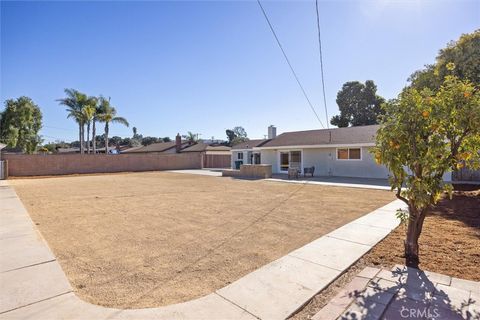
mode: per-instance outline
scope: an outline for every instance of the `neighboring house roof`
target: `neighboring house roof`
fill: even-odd
[[[63,153],[61,154],[70,153],[78,153],[80,152],[80,148],[78,147],[71,147],[69,148],[57,148],[56,151],[58,153]],[[102,152],[104,153],[106,148],[104,147],[97,147],[96,150],[98,152]],[[114,151],[117,150],[117,147],[115,146],[111,146],[107,149],[110,151]],[[85,148],[84,150],[86,154],[87,152],[87,148]],[[91,152],[93,152],[93,149],[91,149]]]
[[[196,144],[188,147],[182,150],[182,152],[195,152],[214,151],[230,151],[231,149],[230,147],[221,145],[216,146],[212,146],[208,144],[203,142],[200,142]]]
[[[375,143],[375,135],[380,125],[369,125],[367,126],[362,126],[339,128],[315,130],[303,131],[287,132],[283,133],[261,146],[263,148],[290,146],[328,145],[367,144]]]
[[[175,141],[172,141],[168,142],[154,143],[149,145],[136,148],[132,148],[122,151],[122,153],[136,153],[157,152],[161,152],[166,151],[170,149],[175,148]],[[182,141],[182,149],[187,147],[188,146],[188,142],[184,141]]]
[[[208,146],[208,144],[201,142],[199,142],[182,150],[182,152],[202,152],[206,150]]]
[[[75,153],[80,152],[80,148],[76,147],[72,147],[74,148],[58,148],[56,151],[59,153]]]
[[[145,147],[143,146],[135,146],[137,147],[132,147],[125,149],[121,151],[123,153],[127,153],[132,152],[139,149]]]
[[[206,151],[230,151],[231,149],[231,147],[222,145],[215,146],[211,146],[211,145],[206,148]]]
[[[0,150],[6,147],[6,145],[1,143],[0,144]]]
[[[233,150],[252,149],[253,148],[262,146],[270,140],[266,139],[258,139],[254,140],[250,140],[237,144],[232,147],[232,151]]]

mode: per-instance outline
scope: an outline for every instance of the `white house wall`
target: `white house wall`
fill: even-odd
[[[274,173],[278,173],[278,166],[277,151],[275,150],[261,150],[261,163],[264,164],[271,164],[272,166],[272,172]]]
[[[351,177],[374,178],[388,178],[388,172],[386,167],[376,164],[370,152],[368,147],[362,147],[362,160],[336,160],[336,148],[312,148],[302,149],[302,162],[303,168],[308,167],[315,166],[315,176],[336,176]],[[272,169],[273,173],[281,173],[279,170],[279,150],[270,150],[261,150],[261,160],[262,164],[272,164]],[[288,151],[283,148],[282,151]]]

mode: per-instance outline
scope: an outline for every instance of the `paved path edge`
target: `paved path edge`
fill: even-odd
[[[88,318],[105,319],[283,319],[294,313],[325,287],[337,278],[349,267],[392,231],[398,224],[395,215],[397,209],[406,209],[403,202],[396,200],[369,213],[266,265],[226,286],[206,296],[186,302],[156,308],[136,309],[120,309],[108,308],[88,303],[76,296],[56,259],[24,266],[0,273],[3,278],[11,281],[13,272],[17,272],[15,284],[5,287],[1,281],[3,287],[0,297],[0,319],[83,319]],[[7,201],[0,201],[0,218],[31,225],[31,230],[23,228],[18,236],[34,235],[46,251],[51,252],[48,246],[39,233],[12,187],[3,180],[0,184],[0,198],[4,197]],[[23,284],[32,277],[36,280],[51,283],[56,292],[35,296],[36,290],[25,292],[16,283]],[[53,270],[47,279],[44,271],[36,274],[35,269],[39,264]],[[16,306],[4,309],[2,300],[11,303],[12,297]],[[25,273],[29,273],[27,279],[17,279]]]

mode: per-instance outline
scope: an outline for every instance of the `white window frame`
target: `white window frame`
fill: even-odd
[[[242,151],[240,152],[236,152],[237,154],[237,161],[241,161],[239,160],[243,161],[244,159],[244,152]],[[240,155],[242,155],[241,159],[240,156]]]
[[[339,161],[362,161],[363,159],[363,152],[362,147],[344,147],[340,148],[336,148],[336,160]],[[360,151],[360,159],[350,159],[350,149],[359,149]],[[339,159],[338,156],[338,150],[342,150],[340,149],[347,149],[348,154],[348,158],[346,159]]]

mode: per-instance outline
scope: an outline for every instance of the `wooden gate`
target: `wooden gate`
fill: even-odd
[[[231,164],[231,155],[229,154],[204,154],[204,168],[230,168]]]

